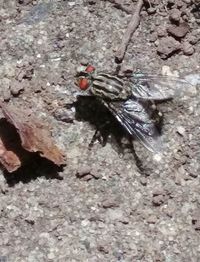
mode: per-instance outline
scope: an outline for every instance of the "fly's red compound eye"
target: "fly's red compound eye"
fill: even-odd
[[[86,90],[89,86],[90,84],[88,79],[86,78],[80,78],[78,81],[78,85],[81,90]]]
[[[93,65],[88,65],[85,71],[88,73],[93,73],[91,72],[95,71],[95,67],[91,66]]]

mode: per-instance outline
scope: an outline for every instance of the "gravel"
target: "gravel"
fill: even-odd
[[[162,68],[167,66],[172,75],[179,74],[195,84],[195,95],[190,92],[185,96],[157,105],[164,116],[162,129],[163,151],[158,155],[154,155],[141,146],[137,141],[133,141],[134,149],[120,127],[105,110],[98,107],[93,100],[86,98],[77,100],[77,91],[74,85],[74,74],[81,61],[90,62],[100,70],[115,72],[114,55],[129,21],[131,17],[108,1],[53,1],[42,0],[38,1],[4,1],[0,14],[1,25],[0,58],[0,89],[3,99],[17,108],[22,107],[31,110],[48,125],[56,144],[65,152],[67,158],[66,166],[56,174],[46,163],[37,163],[33,166],[29,165],[19,172],[9,174],[2,170],[0,176],[0,260],[4,261],[107,261],[111,262],[122,261],[141,261],[145,262],[158,261],[200,261],[200,230],[199,211],[200,201],[199,164],[200,160],[199,123],[200,108],[199,81],[200,44],[192,36],[198,37],[198,18],[194,1],[150,1],[153,8],[150,12],[144,8],[141,17],[141,23],[129,44],[123,64],[124,68],[138,68],[145,72],[161,74]],[[109,119],[110,123],[108,130],[103,129],[103,135],[109,130],[105,147],[95,140],[93,147],[88,147],[96,130]],[[184,12],[189,14],[187,28],[181,38],[167,32],[168,27],[182,22]],[[151,42],[152,27],[157,36]],[[129,7],[132,1],[123,2]],[[171,14],[172,7],[175,13]]]

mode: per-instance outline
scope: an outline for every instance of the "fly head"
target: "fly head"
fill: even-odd
[[[77,71],[75,83],[81,91],[84,91],[89,90],[90,87],[92,83],[92,77],[95,71],[95,67],[91,66],[93,65],[88,65],[86,66],[81,66],[77,68]]]

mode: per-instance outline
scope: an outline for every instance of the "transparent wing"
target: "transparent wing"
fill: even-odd
[[[128,132],[131,135],[136,137],[146,148],[152,152],[157,152],[161,151],[161,143],[158,131],[157,130],[154,123],[150,118],[148,111],[143,104],[136,100],[132,98],[124,102],[112,102],[108,103],[104,102],[104,104],[112,113],[120,123]]]
[[[171,99],[178,96],[179,97],[183,96],[188,93],[188,95],[192,93],[187,91],[189,90],[190,91],[195,87],[192,85],[184,79],[177,77],[166,76],[158,75],[151,75],[147,74],[145,75],[140,73],[136,73],[129,78],[129,85],[131,86],[133,95],[138,99],[151,100],[159,101]]]

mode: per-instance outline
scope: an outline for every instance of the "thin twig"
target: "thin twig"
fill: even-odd
[[[132,12],[132,8],[126,7],[123,3],[122,5],[121,0],[106,0],[108,1],[113,4],[114,4],[115,7],[127,13],[127,14],[131,14]]]
[[[121,44],[117,51],[115,56],[118,63],[122,62],[122,61],[124,57],[125,52],[127,48],[127,46],[130,40],[133,33],[134,33],[138,26],[140,22],[140,12],[143,5],[143,0],[138,0],[136,7],[133,12],[133,14],[127,28],[122,40]]]

